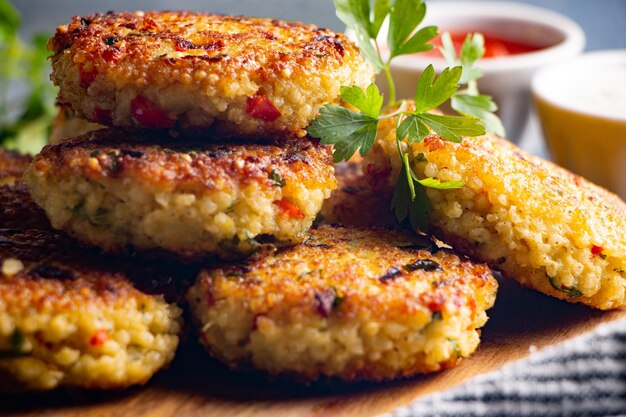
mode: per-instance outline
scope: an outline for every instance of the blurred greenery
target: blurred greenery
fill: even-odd
[[[0,78],[0,146],[26,153],[36,154],[47,142],[51,124],[55,114],[56,89],[49,80],[50,67],[46,45],[49,34],[36,34],[30,42],[23,41],[18,33],[21,22],[19,14],[7,0],[0,0]],[[10,87],[15,88],[19,86],[26,89],[25,99],[10,98]]]

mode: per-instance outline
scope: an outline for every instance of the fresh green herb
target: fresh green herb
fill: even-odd
[[[553,278],[548,276],[549,282],[553,288],[565,294],[569,297],[574,298],[578,298],[583,296],[583,294],[576,286],[568,287],[558,284],[557,283]]]
[[[332,287],[335,292],[335,297],[332,305],[333,309],[336,309],[340,307],[344,300],[344,297],[340,296],[339,293],[335,287]]]
[[[56,92],[49,80],[49,64],[47,60],[48,54],[46,46],[48,35],[42,34],[36,34],[29,45],[19,38],[18,30],[21,23],[19,15],[7,0],[0,0],[0,69],[0,145],[24,153],[37,153],[47,142],[50,125],[54,116]],[[23,102],[15,100],[9,86],[22,85],[28,87],[29,94]]]
[[[482,76],[482,72],[476,65],[477,61],[484,55],[484,39],[481,33],[468,34],[457,57],[456,52],[449,33],[445,31],[442,35],[442,45],[440,49],[449,66],[461,65],[462,69],[462,75],[458,83],[467,85],[466,89],[458,91],[451,97],[451,105],[454,110],[463,115],[478,117],[486,130],[501,136],[506,135],[502,122],[494,113],[499,108],[489,95],[479,95],[477,80]]]
[[[13,332],[11,336],[11,347],[14,352],[20,352],[23,350],[25,342],[25,338],[23,333],[18,329],[16,328]]]
[[[278,172],[274,169],[273,169],[271,173],[269,175],[269,179],[273,181],[276,186],[283,187],[286,185],[286,182]]]
[[[415,162],[427,162],[427,158],[425,157],[424,153],[420,152],[413,160]]]
[[[362,54],[377,72],[383,72],[386,76],[389,93],[386,107],[383,112],[383,96],[373,83],[365,91],[357,86],[341,87],[341,99],[355,109],[334,105],[326,105],[320,111],[320,115],[307,130],[312,137],[321,138],[321,143],[334,145],[334,161],[338,162],[349,159],[358,151],[362,157],[371,149],[375,141],[379,121],[389,118],[397,117],[396,136],[398,154],[402,162],[402,168],[390,207],[400,222],[408,219],[413,227],[425,231],[430,207],[424,187],[443,189],[459,188],[463,186],[462,181],[444,182],[434,178],[418,178],[412,168],[400,142],[421,142],[433,131],[444,139],[455,142],[461,142],[464,136],[478,136],[485,133],[485,127],[493,114],[486,112],[477,112],[477,107],[495,110],[493,102],[486,96],[477,96],[479,101],[462,97],[458,100],[466,111],[460,112],[461,116],[436,115],[430,112],[456,96],[459,84],[465,82],[465,78],[472,77],[472,83],[481,73],[474,65],[484,52],[480,39],[475,36],[466,41],[467,45],[462,52],[459,62],[444,70],[437,78],[432,64],[428,66],[419,77],[415,97],[415,109],[409,112],[404,101],[393,111],[388,110],[396,106],[395,87],[390,69],[391,60],[399,56],[432,50],[431,40],[437,36],[437,28],[432,26],[420,28],[426,12],[426,6],[422,0],[375,0],[372,5],[371,0],[334,0],[337,16],[355,33]],[[387,41],[390,55],[383,57],[376,41],[383,23],[387,18],[389,22]],[[422,153],[420,159],[415,159],[421,162],[426,160]]]
[[[457,340],[453,339],[448,339],[452,346],[452,347],[458,358],[462,358],[463,356],[459,345]]]
[[[371,149],[375,141],[379,117],[383,102],[383,98],[375,84],[371,84],[365,92],[357,86],[341,88],[341,96],[343,100],[357,108],[360,113],[341,106],[327,105],[320,110],[320,117],[314,120],[308,130],[311,136],[322,139],[322,143],[334,145],[333,160],[337,162],[350,159],[358,149],[362,157]]]
[[[104,41],[107,46],[112,46],[117,42],[119,38],[117,37],[108,37],[107,39],[106,37]]]
[[[433,322],[437,320],[441,320],[443,316],[442,317],[442,312],[438,311],[434,312],[433,312],[431,316],[431,322]]]

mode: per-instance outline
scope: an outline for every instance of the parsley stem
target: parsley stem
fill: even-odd
[[[395,85],[391,74],[389,62],[383,68],[387,83],[389,91],[389,95],[387,104],[385,108],[391,108],[396,104],[396,100]]]
[[[469,95],[476,96],[479,94],[477,82],[476,80],[469,80],[467,86],[467,92]]]

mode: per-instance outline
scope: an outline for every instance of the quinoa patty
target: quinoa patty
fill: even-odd
[[[292,243],[302,241],[325,199],[336,186],[330,149],[306,138],[295,138],[286,142],[270,141],[252,144],[217,143],[200,138],[195,141],[170,138],[166,133],[155,131],[128,131],[103,129],[45,148],[26,171],[24,181],[28,186],[35,202],[45,210],[54,228],[63,230],[78,239],[112,251],[122,250],[127,244],[142,249],[161,248],[191,258],[216,254],[227,257],[251,252],[259,246],[259,240]]]
[[[413,157],[423,153],[427,162],[419,162],[412,158],[412,166],[417,175],[436,177],[443,181],[464,181],[465,187],[457,190],[426,189],[432,208],[430,223],[439,238],[451,244],[459,251],[501,270],[503,274],[543,293],[572,302],[579,302],[600,309],[610,309],[626,305],[626,205],[619,197],[552,163],[526,153],[505,140],[491,135],[466,139],[460,144],[448,142],[431,133],[422,143],[404,144]],[[364,160],[365,171],[388,174],[388,187],[392,188],[401,169],[395,142],[395,120],[387,119],[381,124],[376,144]]]
[[[279,131],[300,132],[316,117],[321,105],[339,102],[340,85],[368,86],[373,76],[372,70],[363,60],[357,47],[343,35],[302,23],[240,16],[228,16],[191,12],[137,12],[99,14],[74,18],[72,23],[58,27],[48,46],[52,53],[53,82],[60,87],[59,102],[71,107],[80,117],[106,125],[157,128],[206,128],[210,126],[233,135],[253,135]]]
[[[152,295],[138,289],[129,276],[129,267],[98,255],[94,251],[80,247],[63,235],[52,230],[16,229],[0,229],[0,390],[47,389],[63,386],[99,389],[121,388],[144,383],[157,371],[171,361],[178,345],[181,326],[181,311],[176,305],[166,302],[162,295]],[[153,274],[138,274],[140,279],[152,283]]]
[[[323,376],[351,380],[388,380],[425,372],[433,372],[455,365],[459,359],[474,352],[479,343],[479,329],[488,320],[485,312],[494,302],[498,284],[487,266],[474,264],[439,248],[428,238],[382,228],[361,229],[323,226],[311,231],[311,237],[303,244],[256,254],[247,261],[203,270],[187,297],[201,329],[200,339],[212,355],[233,367],[252,366],[274,375],[286,374],[305,380],[313,380]]]
[[[321,224],[334,224],[348,226],[366,227],[371,226],[396,226],[397,222],[390,208],[392,194],[387,187],[383,187],[372,185],[370,177],[361,172],[361,164],[357,162],[343,162],[335,165],[337,184],[337,188],[324,203],[316,221]]]

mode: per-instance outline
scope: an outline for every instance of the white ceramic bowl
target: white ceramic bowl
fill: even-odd
[[[545,137],[555,161],[576,173],[620,195],[622,199],[626,199],[626,49],[588,53],[545,68],[537,72],[532,81],[532,92]]]
[[[503,2],[484,2],[478,1],[446,2],[428,2],[426,17],[422,25],[437,25],[441,32],[446,31],[457,32],[461,31],[482,32],[504,39],[522,42],[543,47],[538,51],[504,57],[499,57],[481,60],[480,66],[483,71],[483,76],[479,81],[479,90],[483,93],[492,95],[500,107],[499,113],[507,131],[507,137],[514,142],[518,140],[528,119],[530,102],[530,83],[533,73],[539,68],[580,54],[584,48],[585,38],[583,31],[575,22],[557,13],[545,9],[517,3]],[[439,72],[447,66],[443,58],[417,54],[395,58],[391,68],[395,80],[398,98],[410,98],[414,96],[418,75],[431,62]],[[384,89],[386,85],[383,77],[379,77],[376,83]],[[379,37],[379,42],[383,43],[386,36],[384,28]]]

